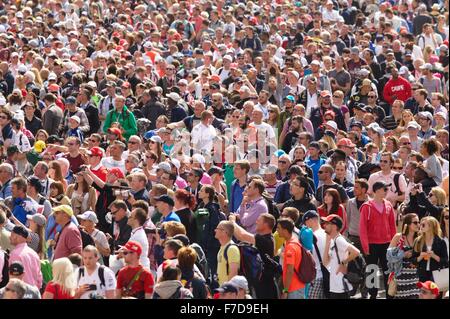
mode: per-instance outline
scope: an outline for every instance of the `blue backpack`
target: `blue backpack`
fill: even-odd
[[[227,246],[224,251],[224,257],[226,262],[226,266],[227,276],[229,273],[228,248],[232,245],[237,246],[240,252],[240,264],[239,275],[245,276],[248,281],[250,287],[254,287],[256,283],[261,280],[264,268],[264,263],[259,251],[256,247],[247,243],[243,243],[236,244],[232,243]]]

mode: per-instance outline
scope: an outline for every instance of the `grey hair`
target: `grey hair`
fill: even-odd
[[[12,165],[8,163],[2,163],[0,166],[0,170],[2,169],[4,170],[12,177],[14,173],[14,169]]]
[[[8,285],[12,285],[12,287],[15,291],[17,293],[18,299],[22,299],[24,296],[26,291],[26,287],[25,283],[21,280],[16,278],[12,278],[11,280],[10,278]]]

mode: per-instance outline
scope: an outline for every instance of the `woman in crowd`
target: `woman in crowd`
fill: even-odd
[[[66,191],[68,186],[67,184],[67,180],[64,178],[60,164],[56,161],[51,161],[49,164],[49,169],[48,174],[50,178],[54,180],[63,184],[63,188],[65,192]]]
[[[82,172],[78,172],[80,173],[75,174],[75,183],[70,185],[67,190],[67,197],[70,198],[72,207],[75,215],[82,213],[89,210],[95,211],[95,207],[97,202],[97,196],[96,192],[94,188],[90,186],[84,177]]]
[[[154,290],[153,299],[192,299],[193,295],[189,289],[183,287],[181,280],[182,273],[179,267],[172,265],[168,265],[164,270],[161,279],[157,285],[156,283]]]
[[[60,182],[53,182],[50,186],[50,201],[53,206],[64,205],[70,205],[70,199],[65,195],[64,188],[63,184]]]
[[[347,166],[346,162],[342,161],[340,161],[336,164],[335,169],[335,175],[334,182],[341,185],[345,190],[350,199],[351,198],[353,197],[353,190],[354,184],[348,181],[346,177],[347,173]]]
[[[421,219],[420,226],[420,232],[414,243],[414,252],[413,257],[416,258],[417,269],[420,282],[433,281],[433,271],[446,268],[448,267],[448,256],[446,244],[442,237],[442,233],[439,222],[436,218],[429,216]]]
[[[205,283],[205,280],[200,277],[194,269],[194,266],[198,256],[194,248],[188,247],[182,247],[178,252],[177,258],[178,260],[178,265],[182,273],[181,280],[183,287],[191,290],[193,295],[193,299],[206,299],[208,295],[208,289]]]
[[[47,285],[44,293],[42,297],[44,299],[75,299],[76,297],[77,280],[74,273],[73,266],[71,262],[68,258],[64,257],[55,260],[52,264],[52,268],[53,278]]]
[[[436,140],[432,139],[428,139],[422,142],[420,149],[420,152],[424,157],[426,159],[424,163],[424,169],[428,175],[428,177],[432,178],[435,184],[434,186],[440,185],[442,181],[443,176],[442,175],[442,168],[441,163],[436,154],[438,151],[438,146]]]
[[[401,272],[395,277],[397,284],[397,289],[394,297],[397,299],[417,299],[418,297],[419,291],[416,285],[419,280],[416,266],[414,265],[413,250],[414,242],[418,235],[420,222],[418,215],[410,213],[404,216],[403,219],[402,232],[395,235],[392,240],[389,247],[393,248],[397,247],[404,252],[404,256],[402,260]]]
[[[323,197],[323,204],[318,207],[317,211],[321,217],[327,217],[328,215],[335,214],[341,217],[343,221],[343,225],[341,233],[345,233],[347,226],[347,220],[345,207],[343,206],[338,190],[330,188],[325,191]]]
[[[427,196],[420,183],[417,188],[415,187],[411,189],[410,196],[410,201],[406,209],[407,212],[416,212],[420,218],[427,216],[432,216],[438,220],[441,220],[441,216],[444,208],[446,205],[446,194],[444,190],[439,187],[433,187]]]
[[[197,227],[193,212],[196,206],[196,200],[194,195],[184,189],[178,189],[175,193],[174,199],[175,205],[174,210],[176,214],[180,217],[181,223],[185,226],[187,235],[191,243],[192,242],[197,242]]]

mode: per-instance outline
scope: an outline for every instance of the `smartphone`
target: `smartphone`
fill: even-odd
[[[89,291],[93,291],[97,290],[97,288],[96,284],[90,284],[89,286],[88,284]]]

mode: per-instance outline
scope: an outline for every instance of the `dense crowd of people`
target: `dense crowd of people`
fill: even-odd
[[[448,0],[309,0],[305,1],[175,0],[15,0],[0,0],[0,298],[8,299],[344,299],[352,298],[425,299],[448,298],[449,218],[449,68]]]

